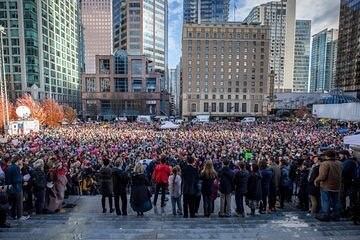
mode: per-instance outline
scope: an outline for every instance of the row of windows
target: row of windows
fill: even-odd
[[[204,102],[201,110],[197,108],[201,107],[196,104],[197,103],[192,103],[190,107],[190,111],[193,112],[203,112],[207,113],[207,112],[211,113],[215,113],[217,112],[222,113],[226,111],[227,113],[231,113],[233,112],[237,113],[241,112],[243,113],[247,113],[248,109],[248,104],[246,103],[241,103],[241,110],[240,107],[240,103],[233,103],[235,104],[230,103],[226,103],[226,104],[222,102],[218,103],[214,103]],[[259,104],[254,104],[252,109],[251,109],[253,112],[258,113],[259,111]],[[225,108],[226,105],[226,109]]]
[[[156,78],[147,78],[146,81],[146,89],[143,89],[142,83],[143,85],[143,83],[141,79],[133,79],[132,82],[132,92],[144,92],[142,91],[151,92],[155,92],[156,90]],[[129,92],[128,79],[129,78],[114,78],[115,93],[116,92]],[[96,87],[96,78],[94,77],[86,77],[85,80],[85,86],[86,92],[96,92],[98,91]],[[105,77],[99,79],[100,88],[100,92],[110,92],[110,86],[111,82],[110,78]]]

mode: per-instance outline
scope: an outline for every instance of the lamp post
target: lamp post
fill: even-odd
[[[0,83],[1,99],[3,106],[3,116],[4,132],[5,136],[7,134],[7,130],[9,122],[9,110],[8,103],[7,90],[7,86],[5,74],[5,69],[4,54],[3,39],[3,35],[6,35],[5,29],[4,27],[0,25],[0,36],[1,50],[0,48],[1,56],[1,66],[2,70],[0,74],[1,78],[0,79]]]

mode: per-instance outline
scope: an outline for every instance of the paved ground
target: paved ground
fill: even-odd
[[[78,205],[73,209],[69,209],[64,213],[51,215],[33,216],[30,220],[23,222],[12,221],[13,228],[0,230],[0,239],[13,240],[71,240],[94,239],[132,239],[136,240],[147,239],[168,239],[172,240],[181,239],[189,240],[194,239],[273,239],[277,240],[306,239],[326,240],[332,239],[360,240],[360,227],[344,220],[339,222],[321,223],[302,212],[294,211],[284,211],[273,214],[242,218],[233,217],[224,219],[215,216],[209,219],[203,218],[187,219],[171,216],[170,203],[166,208],[165,214],[157,215],[153,211],[146,213],[144,218],[136,217],[133,212],[129,210],[129,217],[119,217],[114,214],[105,214],[101,213],[100,201],[99,197],[82,197],[77,201]]]

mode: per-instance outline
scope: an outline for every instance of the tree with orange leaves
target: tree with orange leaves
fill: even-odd
[[[30,117],[39,121],[41,124],[44,123],[46,116],[41,106],[38,102],[34,101],[30,94],[24,94],[22,97],[17,99],[16,104],[17,107],[22,106],[26,106],[30,109],[31,113]]]
[[[41,105],[44,113],[45,113],[45,117],[44,124],[50,127],[55,127],[60,125],[60,124],[64,119],[64,114],[63,107],[58,104],[57,102],[52,99],[47,99],[43,101]]]
[[[75,120],[77,116],[76,109],[75,111],[72,107],[65,105],[64,107],[63,105],[64,116],[64,120],[68,123],[73,123]]]

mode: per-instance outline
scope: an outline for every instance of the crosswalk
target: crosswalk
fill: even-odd
[[[138,217],[129,209],[128,216],[118,216],[113,213],[102,214],[100,204],[100,199],[97,195],[90,197],[80,197],[75,208],[67,209],[65,213],[46,215],[33,216],[30,220],[22,222],[12,221],[13,228],[7,229],[0,229],[0,239],[13,240],[63,240],[128,239],[140,240],[145,239],[168,239],[172,240],[183,239],[189,240],[196,239],[268,239],[277,240],[304,239],[325,240],[331,239],[359,240],[360,232],[360,227],[353,224],[349,221],[343,220],[339,222],[320,222],[304,213],[292,210],[282,211],[272,214],[258,215],[253,217],[249,216],[244,218],[235,217],[227,218],[220,218],[215,215],[210,218],[185,219],[180,216],[173,217],[170,204],[166,205],[164,214],[156,214],[152,211],[145,213],[145,217]]]

